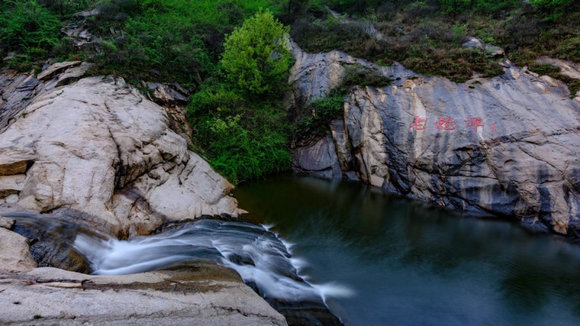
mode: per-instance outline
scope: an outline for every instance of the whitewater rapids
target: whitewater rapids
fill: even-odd
[[[274,233],[269,231],[269,227],[242,222],[237,222],[208,219],[202,219],[196,221],[174,226],[156,235],[138,237],[125,241],[110,238],[105,240],[82,233],[78,234],[74,242],[74,248],[88,259],[94,274],[108,275],[129,274],[155,270],[178,262],[190,260],[202,260],[211,261],[237,271],[245,282],[255,286],[262,297],[273,299],[294,302],[298,301],[325,300],[327,296],[340,297],[353,295],[350,290],[337,284],[310,284],[300,276],[300,269],[307,265],[306,261],[291,256],[289,244],[284,242]]]

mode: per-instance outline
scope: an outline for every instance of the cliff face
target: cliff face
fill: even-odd
[[[188,150],[187,141],[170,128],[170,119],[165,109],[149,100],[121,79],[94,77],[78,80],[84,72],[79,62],[55,64],[36,76],[7,74],[0,75],[0,92],[2,96],[0,103],[0,209],[53,213],[65,212],[85,220],[101,230],[122,236],[146,234],[168,220],[191,219],[203,215],[238,214],[237,201],[229,195],[233,187],[212,169],[200,156]]]
[[[304,104],[323,95],[340,82],[342,67],[355,63],[371,67],[395,80],[391,86],[383,88],[359,87],[352,89],[344,105],[344,116],[330,123],[328,136],[295,151],[294,166],[297,171],[324,177],[357,179],[391,192],[452,209],[464,210],[476,214],[510,216],[531,227],[548,230],[576,238],[580,237],[580,97],[571,100],[566,85],[547,76],[540,76],[505,62],[505,75],[490,79],[473,79],[463,84],[457,84],[443,78],[416,75],[397,64],[391,67],[379,67],[336,51],[322,54],[306,54],[295,46],[294,51],[297,60],[292,77],[294,104]]]

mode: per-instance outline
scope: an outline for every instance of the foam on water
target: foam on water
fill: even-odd
[[[262,297],[288,301],[325,300],[327,296],[338,297],[350,296],[354,293],[348,289],[335,283],[321,284],[310,284],[299,273],[308,263],[303,259],[292,257],[290,249],[292,245],[280,239],[277,234],[269,231],[273,226],[260,226],[242,222],[232,222],[208,219],[204,219],[174,227],[156,235],[135,238],[127,241],[112,239],[102,240],[80,233],[75,240],[74,247],[87,257],[95,274],[128,274],[155,270],[184,260],[209,260],[236,270],[246,283],[254,284]]]

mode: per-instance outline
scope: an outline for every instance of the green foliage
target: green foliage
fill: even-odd
[[[226,39],[225,51],[218,65],[221,69],[205,81],[199,92],[194,95],[188,110],[188,117],[194,129],[194,144],[204,152],[212,166],[234,183],[261,177],[266,174],[287,170],[290,165],[290,155],[288,149],[288,124],[285,111],[282,105],[282,98],[287,88],[287,81],[290,64],[290,55],[285,46],[287,35],[287,29],[275,19],[269,11],[260,11],[253,16],[247,19],[240,28],[234,30]]]
[[[47,56],[53,46],[59,43],[61,22],[53,13],[33,0],[5,0],[0,3],[0,55],[4,56],[11,52],[16,52],[14,59],[18,65],[28,63],[32,60]]]
[[[105,68],[103,72],[132,76],[137,79],[161,79],[169,81],[177,81],[186,86],[194,88],[200,84],[217,69],[215,65],[223,51],[224,34],[230,33],[234,27],[240,25],[245,18],[264,8],[279,8],[272,0],[251,0],[245,1],[225,0],[106,0],[99,3],[100,15],[92,19],[92,30],[96,31],[107,44],[99,49],[96,61]]]
[[[310,11],[307,17],[295,20],[292,29],[292,37],[306,52],[325,52],[335,49],[343,50],[349,54],[382,64],[389,64],[395,61],[403,63],[406,67],[423,74],[444,76],[458,82],[470,79],[474,72],[490,77],[504,73],[496,59],[487,57],[481,51],[464,49],[462,45],[467,35],[477,36],[487,43],[500,46],[505,49],[508,58],[520,66],[529,65],[539,56],[546,55],[576,62],[580,60],[580,30],[577,23],[580,19],[580,2],[568,0],[535,0],[528,4],[522,4],[522,0],[441,0],[407,1],[391,0],[378,3],[363,1],[358,4],[365,7],[359,20],[365,19],[386,37],[379,39],[368,34],[362,25],[340,22],[328,15]],[[340,9],[341,1],[321,1],[311,1],[310,8],[316,3],[329,5],[332,9]],[[350,11],[340,11],[352,15],[357,13]]]
[[[562,17],[567,10],[572,9],[573,0],[531,0],[532,5],[538,10],[544,13],[545,19],[546,21],[555,22]]]
[[[385,77],[379,72],[371,68],[366,67],[358,64],[353,64],[355,65],[350,65],[345,68],[345,75],[342,81],[342,87],[364,86],[377,87],[385,87],[391,85],[392,79]]]
[[[235,184],[245,180],[259,178],[268,173],[283,171],[289,169],[290,155],[287,149],[287,135],[270,121],[250,129],[243,120],[248,119],[239,115],[220,117],[210,117],[202,120],[198,126],[197,140],[205,140],[206,154],[211,165],[229,180]]]
[[[176,81],[186,87],[196,91],[188,111],[188,118],[194,129],[194,144],[208,159],[213,166],[235,183],[289,168],[288,137],[296,141],[297,136],[323,134],[331,120],[340,116],[344,98],[349,87],[356,85],[381,87],[389,84],[390,80],[364,67],[355,65],[347,67],[343,85],[325,98],[316,101],[293,117],[292,127],[282,105],[291,58],[287,46],[288,27],[281,25],[275,17],[292,24],[292,36],[307,52],[323,52],[337,49],[384,65],[397,61],[419,73],[443,76],[459,82],[467,80],[476,72],[489,77],[499,75],[503,71],[495,59],[487,57],[482,51],[467,49],[461,45],[466,35],[474,35],[485,41],[505,48],[508,57],[520,66],[529,65],[542,54],[576,62],[580,61],[580,2],[571,0],[477,0],[195,0],[0,0],[0,58],[9,57],[5,64],[20,70],[29,69],[50,56],[60,59],[90,60],[96,63],[100,74],[118,74],[131,80]],[[83,21],[99,42],[81,50],[73,46],[59,31],[64,25]],[[580,83],[549,67],[532,66],[533,70],[567,82],[573,96],[580,87]],[[345,23],[333,17],[327,9],[335,10],[345,16],[355,16],[367,22],[363,24]],[[96,8],[101,12],[97,16],[82,18],[73,13]],[[371,24],[386,37],[378,38],[360,26]]]
[[[236,84],[239,89],[253,95],[260,95],[279,90],[281,85],[286,83],[287,75],[291,60],[287,37],[289,30],[273,17],[272,13],[268,11],[261,11],[245,21],[241,27],[235,29],[227,38],[225,42],[225,51],[221,61],[221,65],[232,84]]]
[[[38,0],[38,3],[50,9],[54,12],[60,15],[68,15],[87,9],[99,1],[97,0]]]
[[[453,34],[454,41],[458,42],[463,38],[466,36],[467,24],[460,24],[452,26]]]
[[[552,65],[542,64],[544,65],[533,65],[529,67],[529,71],[530,70],[537,73],[541,75],[551,75],[560,73],[560,68],[557,67]]]
[[[204,44],[192,29],[191,24],[182,23],[180,17],[176,15],[155,15],[148,19],[141,16],[127,21],[124,27],[124,35],[114,37],[110,40],[105,40],[102,50],[97,58],[100,64],[118,69],[124,72],[128,70],[131,74],[139,76],[140,73],[146,77],[156,73],[161,74],[162,79],[179,81],[187,85],[199,85],[206,74],[213,69],[213,63]]]
[[[321,7],[327,7],[334,10],[342,12],[355,13],[363,13],[368,10],[379,6],[386,1],[380,0],[311,0],[311,6],[320,8]]]
[[[293,139],[300,143],[316,137],[324,136],[328,129],[328,125],[331,121],[341,117],[343,110],[344,101],[347,93],[347,88],[341,87],[331,91],[327,96],[313,101],[296,120],[293,135]]]
[[[341,117],[343,113],[344,102],[348,92],[353,87],[359,86],[380,87],[387,87],[392,83],[392,79],[385,77],[377,70],[358,64],[345,66],[345,73],[340,86],[334,89],[325,97],[312,101],[295,119],[293,134],[293,140],[298,143],[307,142],[313,138],[322,136],[327,132],[328,126],[331,121]]]

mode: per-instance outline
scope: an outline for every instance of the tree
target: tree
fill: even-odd
[[[281,86],[287,83],[287,75],[291,61],[288,38],[289,28],[283,25],[268,11],[260,11],[252,17],[246,20],[241,27],[236,28],[225,40],[225,49],[221,61],[221,65],[229,81],[242,91],[251,95],[263,95],[279,91]]]

